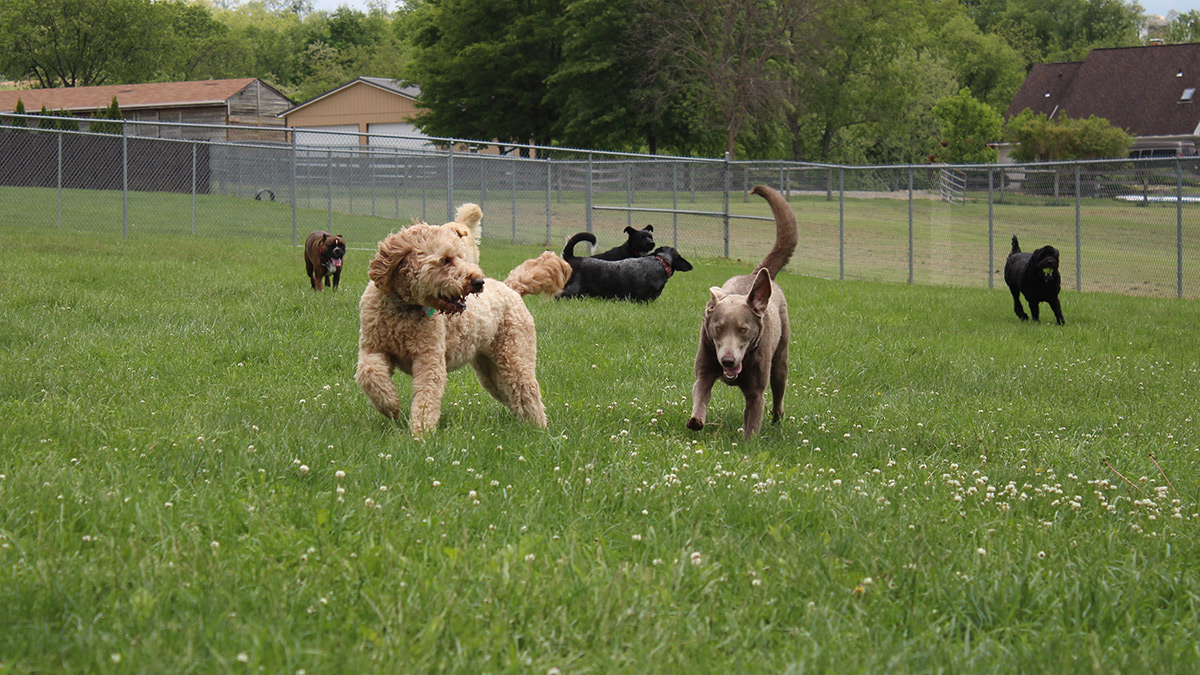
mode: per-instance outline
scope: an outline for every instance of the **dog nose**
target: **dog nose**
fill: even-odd
[[[480,278],[476,278],[471,280],[471,285],[472,293],[478,293],[482,291],[484,286],[484,279]]]
[[[731,368],[736,365],[736,361],[731,357],[725,357],[720,360],[722,367],[727,368]]]

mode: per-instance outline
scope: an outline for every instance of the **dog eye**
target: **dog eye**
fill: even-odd
[[[738,329],[739,334],[746,334],[748,330],[748,327],[744,325],[740,325]]]
[[[441,262],[444,266],[448,266],[452,264],[453,263],[453,259],[449,257],[444,257]]]

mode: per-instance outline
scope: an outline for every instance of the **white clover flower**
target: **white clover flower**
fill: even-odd
[[[695,566],[699,566],[703,564],[702,554],[697,551],[690,554],[690,562]]]
[[[340,481],[344,479],[346,475],[344,471],[343,470],[339,470],[335,472],[335,478]]]
[[[305,474],[310,470],[308,466],[304,464],[300,464],[299,471],[303,474]]]
[[[987,555],[987,551],[985,548],[981,547],[976,549],[976,553],[981,556],[985,556]]]

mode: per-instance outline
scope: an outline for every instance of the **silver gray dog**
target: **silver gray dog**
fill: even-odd
[[[778,422],[783,413],[783,399],[787,377],[790,330],[786,299],[774,278],[790,259],[797,245],[798,235],[794,213],[780,194],[769,187],[758,185],[751,192],[763,197],[770,204],[776,223],[776,242],[752,274],[732,277],[721,287],[710,287],[711,298],[706,307],[700,333],[699,347],[694,366],[693,407],[687,426],[694,431],[703,429],[712,388],[718,378],[741,389],[746,401],[743,428],[745,438],[749,439],[761,429],[765,405],[765,390],[769,383],[773,398],[772,421]]]

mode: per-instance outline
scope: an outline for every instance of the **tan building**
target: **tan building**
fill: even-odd
[[[283,123],[277,115],[293,105],[290,99],[257,78],[235,79],[0,91],[0,112],[13,112],[19,99],[28,114],[38,113],[43,107],[52,112],[69,111],[73,117],[84,119],[94,117],[99,110],[106,109],[115,96],[125,120],[217,125],[281,127]],[[130,125],[130,134],[139,136],[215,140],[286,140],[283,133],[232,129],[151,125]]]
[[[428,148],[430,143],[419,139],[426,138],[411,122],[420,111],[418,100],[421,91],[416,87],[405,87],[396,80],[363,76],[280,113],[286,127],[296,129],[295,138],[297,145],[318,146],[344,146],[348,145],[423,148]],[[415,137],[410,139],[398,139],[393,136]]]

